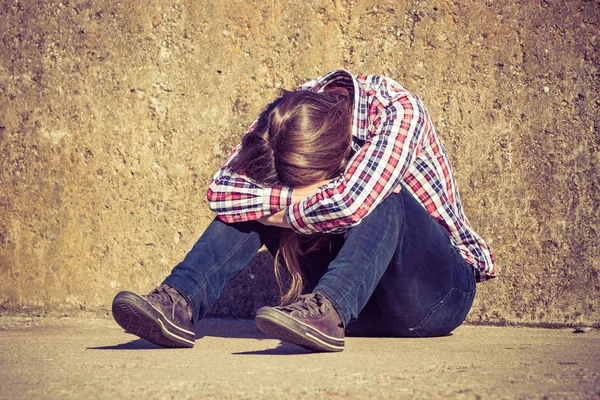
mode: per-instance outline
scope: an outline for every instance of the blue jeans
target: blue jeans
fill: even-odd
[[[447,335],[464,321],[471,307],[475,294],[475,282],[472,267],[465,262],[451,242],[447,232],[405,189],[399,194],[392,194],[357,225],[349,229],[345,235],[331,235],[332,247],[308,255],[304,260],[310,267],[309,281],[313,292],[320,292],[330,300],[340,315],[348,335],[410,337]],[[189,301],[194,317],[194,322],[205,315],[211,303],[216,300],[229,281],[247,265],[263,244],[272,252],[277,249],[281,228],[265,226],[255,221],[231,224],[226,224],[215,218],[182,262],[176,266],[163,283],[173,286]]]

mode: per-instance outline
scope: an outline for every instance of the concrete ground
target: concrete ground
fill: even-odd
[[[253,399],[258,398],[457,398],[600,399],[600,332],[594,330],[576,335],[571,328],[558,330],[504,327],[462,326],[449,337],[421,339],[349,338],[342,353],[314,354],[295,346],[267,338],[248,320],[205,320],[198,325],[196,347],[192,349],[163,349],[124,333],[112,320],[96,318],[36,318],[0,317],[0,399],[57,398],[175,398]]]

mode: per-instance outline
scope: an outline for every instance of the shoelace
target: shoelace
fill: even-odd
[[[302,296],[301,300],[291,304],[282,308],[290,312],[297,311],[304,315],[309,315],[311,316],[320,314],[321,310],[322,303],[321,296],[317,296],[316,292],[308,295]]]
[[[170,287],[166,286],[159,286],[153,290],[150,294],[153,298],[162,303],[171,305],[171,314],[170,316],[171,320],[175,320],[175,308],[176,310],[175,304],[178,299],[180,295],[176,290]]]
[[[175,290],[164,286],[160,287],[158,287],[153,290],[150,294],[153,298],[162,303],[170,304],[174,304],[177,300],[173,293],[170,292]]]

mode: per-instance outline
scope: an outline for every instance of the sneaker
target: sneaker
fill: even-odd
[[[112,311],[114,319],[125,331],[155,344],[166,347],[183,347],[190,348],[194,346],[195,336],[191,309],[187,302],[179,292],[170,286],[162,284],[147,295],[140,296],[131,292],[125,291],[118,293],[112,302]]]
[[[335,352],[343,350],[345,342],[343,324],[339,315],[329,300],[319,293],[314,293],[300,296],[299,300],[287,306],[273,307],[262,307],[256,312],[255,322],[259,329],[264,333],[275,338],[295,344],[312,351],[325,352]]]

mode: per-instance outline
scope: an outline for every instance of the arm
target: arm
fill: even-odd
[[[285,215],[287,211],[286,209],[282,209],[270,215],[264,215],[257,220],[264,225],[277,226],[283,228],[291,228],[290,224],[286,221]],[[293,202],[296,203],[300,201],[305,197],[309,195],[313,191],[311,187],[296,189],[293,192]],[[393,190],[393,193],[398,194],[400,193],[402,187],[399,183]],[[328,181],[322,181],[324,182],[319,182],[317,187],[318,187],[330,182]]]
[[[423,138],[429,130],[429,119],[423,106],[417,97],[406,92],[393,100],[372,122],[376,127],[373,134],[360,151],[352,159],[343,176],[318,189],[315,194],[287,208],[285,218],[290,227],[299,233],[328,232],[336,232],[355,225],[391,193],[402,181],[409,167],[414,161],[422,144]]]
[[[272,214],[291,205],[293,201],[297,202],[314,192],[314,188],[306,192],[296,188],[293,195],[291,188],[282,186],[269,187],[259,184],[243,174],[236,173],[228,166],[240,152],[241,144],[228,156],[225,163],[212,180],[207,195],[209,206],[224,222],[238,222],[258,219]],[[320,78],[305,83],[295,90],[317,90],[321,87],[317,82],[326,81],[327,77],[340,73],[340,70],[335,70]],[[265,127],[261,115],[248,130],[248,134],[257,128],[261,133]],[[350,74],[345,70],[345,80],[351,79]],[[253,172],[251,176],[257,176]]]
[[[207,198],[210,209],[217,214],[221,220],[228,223],[255,220],[263,216],[274,213],[292,204],[292,193],[291,189],[283,186],[265,187],[255,182],[247,176],[237,173],[229,168],[230,161],[239,153],[239,144],[230,154],[222,167],[214,176],[207,192]]]
[[[268,225],[277,226],[283,228],[290,228],[289,224],[285,218],[286,209],[284,208],[274,213],[269,215],[264,215],[257,220],[264,225]],[[314,193],[316,189],[330,182],[330,180],[324,180],[308,186],[294,188],[292,192],[292,202],[295,203],[299,202],[308,196]]]

